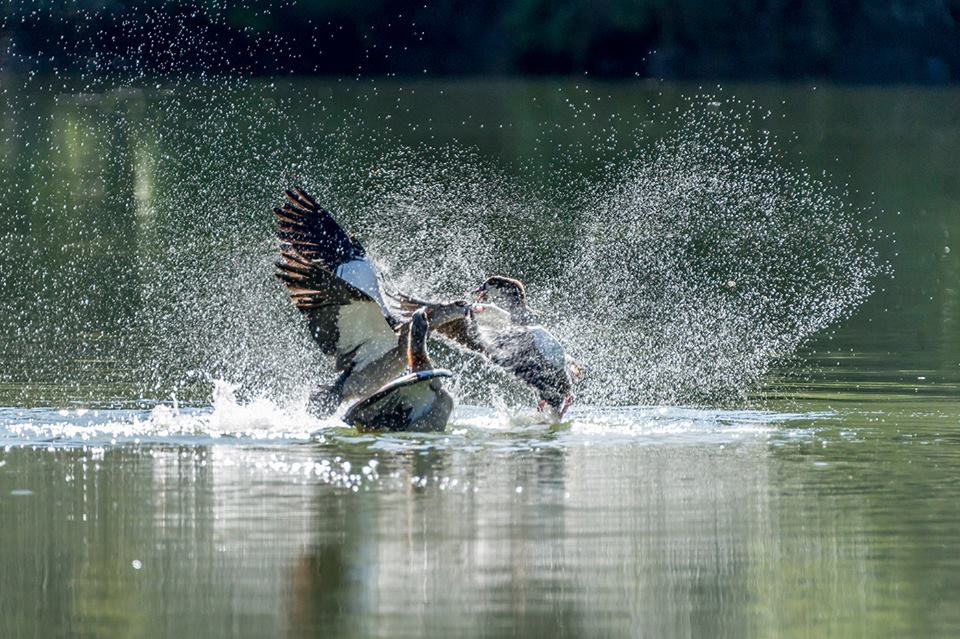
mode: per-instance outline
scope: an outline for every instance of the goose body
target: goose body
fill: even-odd
[[[392,381],[371,395],[353,404],[343,416],[343,421],[363,432],[374,431],[400,431],[443,432],[453,408],[453,398],[443,389],[441,379],[445,377],[452,377],[452,372],[444,369],[432,369],[404,375]]]
[[[452,376],[451,371],[434,368],[427,352],[426,342],[429,326],[426,308],[421,308],[411,317],[406,354],[406,360],[411,372],[390,382],[375,392],[351,406],[344,415],[343,420],[361,431],[418,431],[443,432],[453,408],[453,398],[443,389],[442,378]]]

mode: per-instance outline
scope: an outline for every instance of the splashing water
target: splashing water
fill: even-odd
[[[637,158],[608,166],[599,180],[573,190],[529,185],[468,151],[448,146],[435,153],[425,148],[397,147],[375,159],[346,152],[343,139],[303,155],[290,167],[269,141],[263,151],[236,143],[185,173],[182,163],[157,161],[142,168],[140,206],[121,242],[97,236],[108,252],[120,252],[129,265],[99,273],[93,288],[123,290],[135,303],[113,322],[139,353],[116,353],[121,368],[132,363],[148,367],[137,397],[176,391],[196,397],[207,385],[190,370],[240,383],[242,396],[269,394],[281,402],[302,399],[310,386],[328,377],[328,368],[271,274],[275,254],[269,210],[292,180],[307,184],[363,240],[394,286],[425,296],[458,297],[491,273],[507,273],[527,281],[532,304],[585,367],[588,376],[577,392],[581,402],[604,404],[714,402],[743,396],[777,360],[857,306],[868,295],[877,264],[868,239],[837,189],[783,163],[770,136],[755,137],[737,122],[735,111],[711,108],[693,100],[673,133],[638,149]],[[435,357],[461,374],[456,388],[467,401],[489,402],[491,393],[524,402],[524,390],[505,375],[438,347]],[[80,294],[70,265],[48,264],[38,273],[40,298],[59,298],[66,316],[84,322],[83,305],[62,305]],[[164,135],[159,157],[188,157],[192,149],[214,141],[209,132],[228,133],[208,120],[197,128]],[[236,107],[223,116],[236,121],[245,115]],[[270,159],[263,166],[249,157]],[[288,179],[288,170],[304,177]]]
[[[23,52],[6,52],[29,71],[3,78],[4,116],[0,131],[7,153],[0,198],[8,214],[0,231],[0,282],[7,308],[1,315],[4,404],[152,405],[175,392],[189,403],[208,403],[212,379],[229,380],[241,402],[263,397],[280,406],[302,406],[310,388],[332,374],[271,272],[277,251],[270,212],[290,185],[302,184],[365,244],[394,286],[422,296],[459,297],[491,273],[510,274],[527,282],[531,304],[582,364],[587,376],[577,390],[579,405],[679,404],[736,401],[754,389],[773,364],[792,354],[806,339],[846,316],[867,297],[879,268],[871,234],[857,224],[864,212],[850,208],[843,190],[807,172],[765,129],[760,109],[706,95],[689,99],[673,114],[656,111],[625,132],[613,124],[588,128],[591,102],[563,97],[563,117],[534,123],[528,162],[496,161],[457,139],[468,125],[445,135],[413,110],[416,90],[384,82],[320,83],[257,79],[237,70],[229,76],[184,71],[185,56],[171,58],[169,68],[144,70],[133,48],[111,59],[82,60],[83,73],[36,74]],[[453,391],[466,403],[511,406],[531,404],[530,392],[500,371],[437,344],[433,359],[458,372]],[[178,32],[128,16],[131,33]],[[184,30],[183,51],[194,51],[207,35]]]
[[[783,413],[755,410],[706,410],[670,407],[575,408],[570,424],[556,425],[533,419],[530,414],[461,405],[455,412],[450,429],[445,433],[391,433],[379,435],[358,435],[336,418],[316,419],[301,407],[282,406],[262,397],[246,402],[237,401],[234,385],[218,380],[214,382],[212,405],[208,408],[181,408],[176,400],[145,410],[99,409],[24,409],[0,408],[0,448],[14,446],[66,448],[117,445],[173,446],[182,445],[267,445],[293,443],[309,443],[335,450],[342,445],[358,445],[366,449],[401,452],[413,449],[481,447],[507,451],[604,445],[608,446],[661,444],[669,440],[673,445],[734,442],[743,438],[765,438],[778,426],[837,417],[830,413]]]
[[[182,408],[174,397],[173,403],[163,403],[146,410],[91,409],[84,408],[52,410],[42,409],[0,409],[0,440],[19,445],[55,444],[62,446],[126,443],[201,444],[228,438],[240,443],[298,441],[310,440],[313,434],[326,428],[341,425],[338,420],[317,420],[300,409],[279,406],[268,399],[261,397],[249,402],[239,403],[235,395],[236,388],[231,384],[216,379],[213,384],[213,395],[210,409]]]
[[[770,134],[753,135],[732,113],[708,107],[691,109],[679,116],[675,133],[658,141],[636,159],[613,169],[607,180],[585,192],[582,210],[589,211],[565,274],[567,282],[584,282],[588,285],[553,291],[554,304],[590,309],[594,312],[555,317],[591,373],[587,388],[594,401],[612,404],[627,398],[656,402],[715,401],[744,395],[778,359],[789,355],[808,338],[849,314],[868,296],[878,268],[870,234],[858,223],[863,211],[850,210],[842,191],[800,169],[789,169]]]
[[[859,222],[864,213],[847,205],[842,190],[800,168],[792,168],[770,133],[755,134],[743,121],[761,115],[709,99],[692,99],[666,135],[643,146],[635,159],[608,165],[601,179],[575,189],[524,189],[495,168],[451,152],[442,160],[421,158],[409,152],[398,153],[389,165],[398,167],[385,196],[370,207],[381,212],[366,229],[390,271],[405,274],[399,284],[423,295],[456,296],[494,272],[520,277],[528,283],[531,303],[585,367],[587,377],[577,390],[581,401],[598,404],[723,402],[745,397],[773,364],[790,355],[810,337],[851,313],[871,293],[871,283],[882,270],[873,247],[874,235]],[[459,369],[462,390],[480,400],[492,373],[466,362]],[[409,179],[409,175],[440,175],[450,178],[440,184]],[[504,378],[495,378],[495,387],[510,383]]]

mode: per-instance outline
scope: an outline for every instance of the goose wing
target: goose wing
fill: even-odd
[[[319,261],[310,260],[291,245],[284,248],[276,265],[278,278],[286,285],[289,296],[300,311],[308,319],[311,335],[325,354],[336,356],[336,370],[354,372],[381,358],[398,345],[398,335],[383,313],[383,306],[365,292],[327,270]]]
[[[364,293],[380,305],[382,314],[393,324],[394,320],[384,303],[378,271],[368,257],[362,244],[343,230],[330,213],[318,205],[314,199],[298,186],[286,192],[288,202],[274,210],[277,221],[277,236],[284,243],[305,259],[322,267]]]

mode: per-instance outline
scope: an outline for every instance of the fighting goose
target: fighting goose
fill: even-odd
[[[355,427],[360,431],[420,431],[443,432],[453,407],[453,399],[442,387],[441,378],[453,376],[450,371],[443,369],[434,369],[427,352],[426,343],[429,326],[427,309],[419,308],[411,318],[406,352],[407,364],[411,372],[387,384],[369,396],[353,404],[343,416],[343,421]]]
[[[276,264],[276,276],[285,283],[289,296],[308,321],[311,335],[325,354],[335,356],[336,380],[312,396],[311,403],[317,412],[331,412],[344,401],[366,397],[401,374],[406,364],[411,323],[394,317],[384,303],[377,271],[360,242],[346,233],[326,210],[322,208],[302,189],[296,188],[287,192],[288,203],[274,210],[277,222],[277,236],[281,241],[281,258]],[[432,328],[462,318],[471,313],[473,305],[464,300],[432,307],[428,319]]]
[[[562,418],[574,398],[572,391],[573,382],[582,378],[582,373],[574,360],[568,356],[557,338],[539,323],[535,315],[526,304],[525,288],[520,281],[502,276],[492,276],[472,292],[480,302],[492,298],[493,304],[483,304],[483,313],[478,315],[471,314],[436,327],[435,332],[470,350],[479,353],[531,386],[539,395],[538,410],[548,411],[554,419]],[[421,307],[431,310],[444,305],[425,301],[395,291],[392,295],[399,303],[401,313],[409,313]]]

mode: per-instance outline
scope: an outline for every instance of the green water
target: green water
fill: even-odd
[[[956,89],[724,86],[721,94],[772,112],[759,126],[780,140],[784,166],[801,165],[848,189],[845,199],[880,235],[875,244],[894,275],[875,278],[876,292],[850,316],[805,344],[795,358],[776,361],[761,383],[718,405],[643,407],[643,392],[624,379],[625,407],[579,402],[566,425],[549,427],[494,411],[475,388],[457,388],[465,403],[445,436],[364,436],[306,417],[293,401],[322,365],[269,274],[273,251],[268,211],[283,184],[305,180],[363,234],[381,183],[379,161],[396,145],[459,146],[522,180],[582,187],[577,181],[638,152],[632,130],[654,140],[670,127],[660,115],[683,107],[698,86],[553,82],[264,82],[221,88],[168,82],[110,91],[58,81],[2,77],[0,312],[0,637],[356,636],[955,636],[960,634],[960,501],[960,94]],[[527,259],[552,264],[574,236],[564,217],[545,223],[557,241],[538,244]],[[452,179],[440,149],[435,174],[381,179],[422,189]],[[530,274],[532,292],[545,291],[554,271]],[[211,407],[212,378],[235,382],[235,392],[218,391]],[[521,391],[506,390],[511,407],[530,403]],[[473,276],[470,266],[450,259],[450,269]],[[453,243],[450,255],[480,250]],[[479,184],[481,201],[496,189]]]

